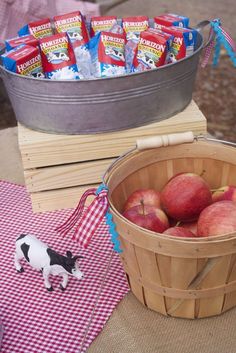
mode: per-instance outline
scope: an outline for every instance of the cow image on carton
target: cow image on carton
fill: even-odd
[[[15,267],[18,273],[24,272],[24,269],[21,265],[19,261],[24,258],[31,266],[33,268],[42,272],[43,277],[45,286],[48,291],[53,291],[53,288],[49,280],[49,275],[58,276],[56,275],[62,276],[62,281],[60,285],[61,290],[65,290],[67,286],[68,282],[68,276],[70,275],[78,279],[83,279],[83,274],[80,270],[78,264],[78,259],[83,258],[82,256],[72,256],[72,253],[69,251],[66,252],[66,256],[61,255],[52,249],[46,244],[39,240],[36,236],[29,234],[23,234],[18,237],[16,241],[15,262]]]

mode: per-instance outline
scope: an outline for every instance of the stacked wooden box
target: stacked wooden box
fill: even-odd
[[[83,192],[92,186],[97,186],[101,181],[104,173],[113,160],[134,146],[137,138],[165,134],[187,131],[193,131],[195,134],[206,133],[206,120],[196,104],[192,101],[188,107],[182,112],[168,119],[140,127],[116,132],[91,135],[58,135],[43,133],[31,130],[19,124],[18,131],[19,145],[22,157],[25,179],[25,183],[32,200],[32,207],[34,212],[40,212],[73,207],[77,204],[79,199]]]

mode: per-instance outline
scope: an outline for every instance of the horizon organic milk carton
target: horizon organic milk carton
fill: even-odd
[[[65,33],[59,33],[49,37],[43,38],[39,41],[40,45],[42,60],[43,69],[47,78],[56,80],[63,79],[67,80],[80,78],[78,72],[75,56],[71,43],[67,34]]]
[[[124,31],[126,35],[127,42],[125,48],[125,53],[126,69],[127,73],[128,73],[132,72],[133,62],[140,36],[140,32],[147,30],[149,27],[149,20],[147,16],[136,16],[132,17],[126,17],[122,19],[122,26]]]
[[[133,63],[133,71],[135,72],[140,71],[144,71],[157,68],[165,64],[168,52],[171,44],[172,36],[160,33],[152,29],[142,32],[140,35],[140,39],[137,48]]]
[[[188,17],[167,13],[169,14],[165,14],[158,16],[154,17],[154,29],[161,29],[163,25],[164,26],[174,26],[183,27],[187,28],[189,25],[189,19]]]
[[[34,38],[39,39],[52,35],[53,35],[53,31],[51,23],[49,18],[48,18],[37,21],[31,22],[23,27],[18,31],[18,34],[20,37],[26,35],[30,34],[34,36]]]
[[[24,35],[26,36],[12,38],[10,39],[5,40],[5,42],[6,50],[9,51],[23,44],[29,45],[35,47],[37,47],[39,44],[38,40],[36,39],[31,35]]]
[[[68,36],[73,47],[80,78],[91,78],[91,58],[87,46],[89,38],[87,27],[83,16],[80,11],[74,11],[74,12],[67,14],[53,17],[54,23],[57,33],[67,33]]]
[[[95,16],[97,17],[92,17],[90,23],[90,29],[91,37],[95,36],[98,33],[102,31],[104,31],[109,32],[114,25],[117,24],[117,17],[115,16]]]
[[[57,33],[67,33],[70,39],[73,46],[73,48],[87,44],[89,40],[89,37],[85,21],[80,11],[75,11],[75,12],[53,17],[55,28]]]
[[[122,75],[126,73],[125,66],[125,45],[126,41],[125,34],[121,34],[109,32],[102,31],[92,38],[89,43],[89,50],[91,55],[92,61],[94,68],[93,74],[97,77],[109,77],[118,75]]]
[[[184,58],[194,53],[197,37],[197,31],[193,29],[171,26],[173,27],[168,27],[162,26],[162,31],[173,36],[173,41],[170,50],[168,59],[168,63],[175,62],[180,59]]]
[[[149,26],[149,21],[147,16],[136,16],[134,17],[126,17],[122,19],[122,24],[124,31],[125,32],[127,41],[131,40],[136,42],[137,43],[138,43],[140,35],[141,32],[147,30]]]
[[[43,73],[42,67],[42,63],[40,53],[38,47],[34,47],[22,44],[22,45],[2,55],[1,57],[3,61],[3,66],[8,70],[16,73],[21,75],[30,76],[37,78],[43,78],[45,77]]]

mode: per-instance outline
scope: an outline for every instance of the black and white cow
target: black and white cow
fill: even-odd
[[[82,40],[83,38],[80,33],[76,32],[68,32],[69,38],[72,40]]]
[[[47,56],[48,61],[51,62],[60,60],[61,61],[68,61],[70,60],[69,56],[65,53],[64,52],[60,52],[54,53],[50,52]]]
[[[177,60],[174,54],[172,53],[170,53],[168,59],[169,57],[169,62],[171,63],[175,63]]]
[[[105,54],[111,56],[113,59],[121,61],[125,61],[125,58],[123,53],[114,48],[108,47],[106,47],[105,50]]]
[[[31,77],[32,76],[36,78],[45,78],[45,75],[41,72],[37,72],[35,73],[31,73]]]
[[[48,291],[52,291],[53,288],[49,280],[49,275],[58,275],[62,276],[62,281],[59,287],[64,291],[66,287],[68,282],[68,275],[71,275],[79,279],[83,278],[83,274],[80,270],[76,259],[83,258],[82,256],[72,256],[71,252],[67,250],[66,256],[60,255],[55,251],[48,247],[48,245],[42,242],[36,238],[36,236],[28,234],[23,234],[18,237],[16,241],[15,264],[16,270],[19,272],[24,272],[24,269],[21,265],[19,261],[24,257],[32,267],[42,272],[44,280],[44,285]]]
[[[152,58],[151,58],[146,54],[142,52],[139,52],[137,55],[137,59],[141,61],[145,66],[151,69],[155,69],[156,67],[155,63]]]

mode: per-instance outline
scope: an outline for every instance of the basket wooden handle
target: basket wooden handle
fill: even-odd
[[[189,132],[180,133],[164,135],[150,137],[142,139],[138,139],[136,142],[136,146],[138,150],[142,150],[161,147],[165,146],[174,145],[185,143],[189,143],[194,141],[194,136],[193,132],[189,131]]]

